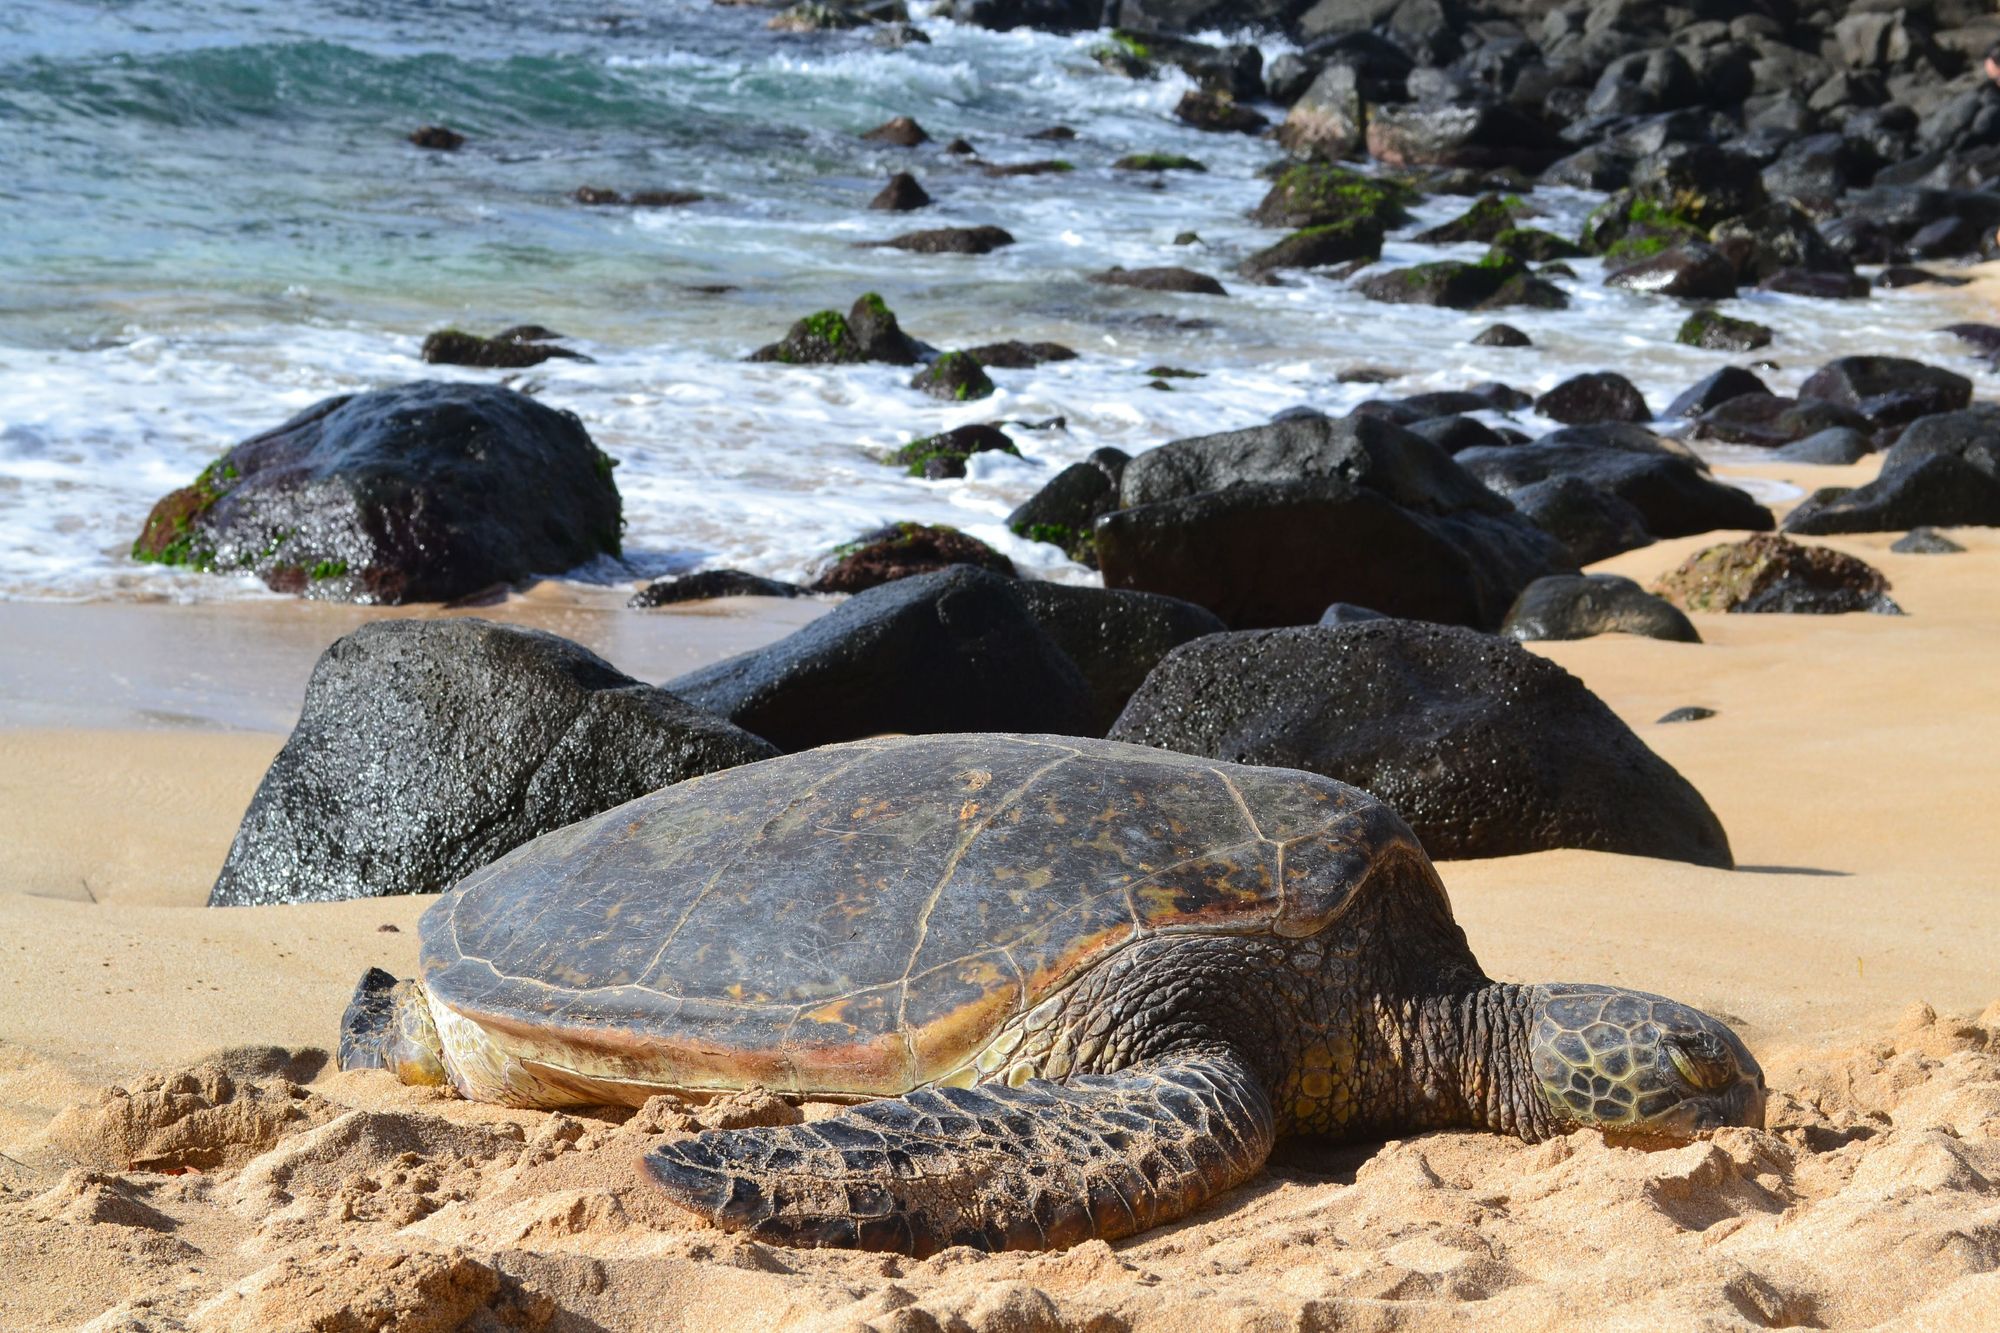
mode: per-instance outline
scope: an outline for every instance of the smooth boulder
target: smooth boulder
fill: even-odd
[[[1616,632],[1676,642],[1699,643],[1701,638],[1685,614],[1665,600],[1651,594],[1634,580],[1609,573],[1572,576],[1551,576],[1531,583],[1514,603],[1499,633],[1519,641],[1572,640]]]
[[[1040,625],[1012,580],[971,566],[912,576],[863,592],[778,642],[679,677],[665,688],[791,751],[885,733],[992,731],[1087,734],[1097,707],[1091,683]]]
[[[1402,620],[1378,620],[1333,627],[1312,626],[1212,636],[1178,648],[1160,663],[1111,730],[1111,738],[1243,763],[1305,769],[1366,788],[1396,807],[1435,858],[1492,857],[1568,846],[1726,866],[1732,863],[1726,835],[1701,796],[1572,675],[1509,640],[1461,628]]]
[[[134,559],[220,573],[253,572],[274,590],[331,600],[389,604],[452,599],[540,574],[557,574],[620,549],[623,517],[611,459],[596,447],[578,418],[509,389],[484,385],[420,381],[388,389],[326,399],[275,428],[233,446],[189,484],[156,502],[130,552]]]
[[[300,719],[254,796],[208,900],[213,907],[434,893],[536,836],[678,781],[777,755],[772,744],[663,690],[631,679],[579,645],[544,632],[468,619],[374,622],[334,642],[313,669]]]

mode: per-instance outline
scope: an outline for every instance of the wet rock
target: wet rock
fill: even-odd
[[[1514,348],[1532,346],[1532,341],[1529,336],[1514,327],[1503,323],[1490,326],[1470,340],[1471,345]]]
[[[1118,487],[1129,456],[1116,449],[1106,448],[1095,451],[1087,462],[1070,465],[1008,516],[1008,529],[1024,539],[1057,544],[1072,559],[1092,568],[1097,567],[1095,520],[1118,507]]]
[[[1736,398],[1748,395],[1769,395],[1770,391],[1765,383],[1751,371],[1732,366],[1711,373],[1685,390],[1670,403],[1666,413],[1667,417],[1692,417]]]
[[[1867,280],[1857,275],[1787,269],[1771,275],[1758,284],[1760,290],[1830,300],[1865,298],[1871,292]]]
[[[1890,585],[1878,570],[1855,558],[1824,547],[1800,545],[1776,534],[1760,534],[1744,540],[1705,548],[1659,579],[1653,592],[1687,610],[1745,613],[1840,613],[1857,611],[1902,614],[1887,594]]]
[[[903,333],[895,316],[876,293],[867,293],[858,299],[845,316],[834,310],[822,310],[795,323],[781,342],[760,348],[749,360],[796,365],[877,362],[899,365],[917,364],[923,350],[917,342]]]
[[[921,230],[899,235],[881,243],[885,246],[923,254],[958,254],[981,255],[1016,242],[1011,233],[997,226],[983,225],[971,227],[950,227]]]
[[[2000,409],[1984,404],[1964,410],[1923,418],[1909,425],[1885,455],[1876,480],[1849,491],[1816,494],[1797,507],[1787,518],[1785,531],[1812,534],[1901,530],[1921,526],[2000,526]]]
[[[907,116],[897,116],[889,121],[861,134],[863,140],[890,144],[901,147],[915,147],[930,141],[931,137],[916,120]]]
[[[1436,305],[1454,309],[1485,308],[1502,304],[1501,293],[1509,282],[1526,276],[1524,265],[1510,257],[1501,257],[1490,262],[1435,261],[1374,275],[1358,283],[1358,290],[1369,299],[1388,303]]]
[[[892,175],[882,190],[872,198],[868,206],[871,210],[894,211],[913,211],[930,205],[933,201],[914,176],[906,172],[900,172]]]
[[[869,25],[873,20],[858,9],[843,3],[828,3],[824,0],[802,0],[784,8],[767,20],[765,27],[771,31],[789,33],[804,33],[845,31]]]
[[[642,609],[693,601],[745,596],[793,598],[805,595],[806,590],[796,585],[740,571],[723,569],[702,571],[678,577],[657,579],[634,594],[627,602],[628,607]]]
[[[553,341],[562,335],[531,325],[512,328],[488,338],[453,329],[441,330],[427,335],[419,353],[426,363],[514,369],[536,365],[550,359],[563,358],[587,362],[591,359]]]
[[[1740,281],[1751,284],[1788,269],[1851,275],[1851,265],[1824,240],[1812,218],[1795,206],[1782,200],[1716,226],[1709,235],[1712,246],[1734,267]]]
[[[1652,419],[1652,414],[1636,386],[1622,376],[1612,372],[1597,372],[1574,376],[1535,399],[1534,409],[1542,415],[1567,425],[1587,425],[1610,421],[1642,423]]]
[[[894,452],[889,459],[892,463],[905,469],[908,475],[930,479],[963,478],[966,474],[966,462],[974,453],[997,452],[1018,456],[1018,449],[1005,433],[992,425],[972,424],[915,440]]]
[[[437,151],[456,151],[467,141],[465,136],[447,127],[438,125],[424,125],[408,134],[408,141],[419,148]]]
[[[1174,112],[1176,119],[1197,129],[1214,132],[1259,133],[1269,126],[1268,118],[1253,109],[1239,104],[1233,96],[1224,91],[1192,91],[1183,95]]]
[[[1779,448],[1775,456],[1788,461],[1822,465],[1844,465],[1854,463],[1874,452],[1873,442],[1867,434],[1850,427],[1831,427]]]
[[[1015,589],[1035,621],[1076,665],[1091,688],[1091,712],[1087,735],[1102,736],[1113,725],[1133,694],[1167,651],[1185,643],[1228,628],[1212,613],[1191,603],[1157,594],[1024,580]]]
[[[792,751],[878,734],[995,731],[1084,734],[1091,725],[1095,706],[1091,685],[1028,611],[1015,581],[978,568],[960,567],[913,575],[861,593],[775,644],[679,677],[666,688]]]
[[[1024,342],[1016,340],[982,345],[965,350],[984,366],[991,368],[1012,369],[1027,369],[1043,363],[1074,360],[1078,353],[1066,346],[1050,342]]]
[[[1258,276],[1282,270],[1327,268],[1355,262],[1372,262],[1380,257],[1383,235],[1380,225],[1371,218],[1364,218],[1302,229],[1251,255],[1243,262],[1242,269],[1246,275]]]
[[[1517,218],[1527,207],[1518,198],[1510,199],[1497,194],[1487,194],[1480,198],[1462,214],[1455,218],[1419,233],[1412,239],[1425,244],[1493,243],[1498,236],[1514,227]]]
[[[1671,710],[1657,719],[1657,724],[1671,724],[1705,720],[1718,715],[1716,710],[1699,706],[1681,706]]]
[[[1295,155],[1334,160],[1352,156],[1364,145],[1366,119],[1366,103],[1361,72],[1352,64],[1341,62],[1325,65],[1291,106],[1276,135],[1282,147]]]
[[[1800,400],[1819,399],[1840,403],[1873,418],[1876,407],[1892,397],[1899,399],[1898,410],[1910,412],[1904,422],[1923,416],[1957,411],[1966,407],[1971,399],[1971,381],[1964,376],[1905,358],[1878,356],[1852,356],[1840,358],[1817,370],[1799,389]]]
[[[1561,475],[1524,485],[1507,493],[1519,513],[1556,539],[1566,549],[1572,563],[1581,566],[1653,543],[1654,537],[1647,531],[1643,513],[1612,491],[1580,476]]]
[[[1367,218],[1382,230],[1400,226],[1411,220],[1406,206],[1414,201],[1414,192],[1399,182],[1367,175],[1327,163],[1296,164],[1281,171],[1250,217],[1259,224],[1272,227],[1303,228],[1340,224]]]
[[[1632,424],[1610,424],[1562,429],[1524,445],[1463,451],[1455,460],[1492,489],[1510,498],[1528,486],[1559,477],[1576,477],[1622,499],[1641,514],[1647,532],[1656,537],[1685,536],[1718,529],[1768,531],[1775,525],[1771,513],[1742,491],[1716,482],[1692,453]]]
[[[1572,675],[1509,640],[1450,626],[1384,619],[1329,629],[1317,626],[1211,636],[1170,652],[1137,692],[1110,737],[1237,762],[1301,768],[1365,787],[1396,807],[1435,858],[1509,856],[1557,847],[1578,847],[1726,866],[1732,863],[1725,834],[1702,798]]]
[[[1930,527],[1916,527],[1891,545],[1890,551],[1901,554],[1940,554],[1963,553],[1966,548]]]
[[[1511,166],[1537,171],[1561,155],[1564,147],[1540,122],[1502,105],[1452,105],[1433,103],[1407,103],[1372,107],[1365,137],[1370,154],[1388,165],[1484,168]]]
[[[1605,278],[1605,285],[1652,294],[1692,300],[1720,300],[1734,296],[1738,286],[1735,268],[1717,252],[1708,246],[1690,243],[1674,247],[1653,257],[1619,267]]]
[[[1065,125],[1055,125],[1027,134],[1026,138],[1037,141],[1058,141],[1063,142],[1074,141],[1078,136],[1074,129]]]
[[[1115,266],[1109,270],[1090,276],[1089,281],[1097,284],[1127,287],[1143,290],[1219,296],[1228,295],[1222,285],[1214,278],[1182,267],[1153,267],[1134,269]]]
[[[659,189],[639,190],[627,196],[614,189],[604,187],[582,186],[572,192],[571,198],[577,203],[592,206],[622,206],[639,208],[678,207],[703,201],[707,197],[697,192]]]
[[[1891,264],[1877,273],[1873,283],[1877,288],[1894,289],[1918,285],[1932,285],[1944,287],[1958,287],[1968,285],[1972,280],[1964,277],[1942,274],[1916,266]]]
[[[1010,560],[992,548],[955,528],[905,522],[889,525],[835,550],[831,563],[809,586],[809,591],[827,593],[855,593],[887,583],[958,566],[971,566],[1011,578],[1015,572]]]
[[[1969,344],[1982,354],[1990,357],[2000,355],[2000,326],[1976,323],[1956,323],[1944,327],[1941,331],[1952,335]]]
[[[211,907],[318,901],[438,891],[534,837],[674,782],[776,755],[767,742],[662,690],[631,679],[580,646],[547,633],[472,619],[375,622],[334,642],[315,665],[299,722],[259,786],[209,898]]]
[[[1773,338],[1773,331],[1764,325],[1723,315],[1712,309],[1703,309],[1696,312],[1683,322],[1676,336],[1676,342],[1708,350],[1723,351],[1748,351],[1768,346]]]
[[[1460,415],[1447,415],[1422,419],[1409,423],[1406,428],[1412,433],[1427,439],[1448,454],[1455,454],[1469,448],[1504,446],[1508,441],[1490,427],[1472,417]]]
[[[1024,162],[986,165],[982,170],[982,174],[991,178],[1008,178],[1066,174],[1075,171],[1074,164],[1062,159],[1044,159]]]
[[[132,548],[133,559],[218,572],[253,572],[275,590],[334,600],[381,603],[447,601],[500,584],[568,570],[619,548],[623,520],[611,459],[595,446],[577,418],[502,387],[422,381],[383,390],[326,399],[272,430],[235,445],[191,483],[158,501]]]
[[[1552,262],[1582,257],[1586,253],[1582,247],[1554,234],[1535,228],[1510,227],[1500,231],[1490,239],[1492,246],[1526,261],[1554,266]]]
[[[1693,438],[1776,449],[1834,427],[1868,430],[1868,420],[1853,409],[1825,400],[1798,400],[1766,393],[1745,395],[1725,401],[1695,417]]]
[[[1610,574],[1543,577],[1528,586],[1514,603],[1500,629],[1501,635],[1523,641],[1570,640],[1617,632],[1677,642],[1698,643],[1701,639],[1689,619],[1673,605],[1647,592],[1635,580]]]
[[[1098,520],[1095,533],[1106,586],[1161,592],[1206,606],[1235,627],[1308,623],[1333,601],[1352,601],[1390,614],[1492,627],[1527,581],[1568,568],[1555,542],[1470,478],[1436,445],[1380,419],[1364,416],[1335,421],[1322,417],[1297,417],[1250,429],[1168,443],[1128,463],[1119,488],[1123,507]]]
[[[911,380],[911,386],[935,397],[953,401],[970,401],[992,396],[996,387],[976,357],[961,351],[944,353]]]

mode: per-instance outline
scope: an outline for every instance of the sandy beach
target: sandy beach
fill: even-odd
[[[633,1170],[649,1136],[757,1114],[756,1106],[652,1104],[635,1117],[509,1112],[443,1098],[327,1064],[336,1019],[361,969],[410,970],[424,898],[210,911],[201,905],[248,798],[283,738],[318,649],[378,611],[293,604],[0,606],[0,816],[10,831],[0,858],[0,1191],[0,1326],[37,1329],[860,1328],[1491,1328],[1982,1327],[2000,1315],[2000,971],[2000,830],[1989,810],[2000,781],[2000,535],[1964,529],[1959,556],[1896,555],[1887,535],[1828,541],[1884,570],[1908,616],[1697,616],[1701,646],[1611,636],[1535,646],[1584,681],[1706,795],[1732,837],[1736,871],[1569,850],[1441,867],[1475,950],[1497,978],[1604,980],[1669,993],[1727,1017],[1763,1059],[1776,1093],[1769,1125],[1665,1152],[1610,1145],[1589,1131],[1539,1146],[1467,1134],[1336,1151],[1289,1145],[1269,1173],[1176,1226],[1119,1245],[995,1258],[954,1250],[927,1261],[772,1249],[705,1229],[665,1204]],[[639,614],[611,595],[545,589],[460,613],[534,624],[580,639],[635,676],[656,680],[787,632],[816,608],[760,600]],[[1649,581],[1723,533],[1633,550],[1599,567]],[[1751,468],[1806,489],[1869,469]],[[1659,724],[1667,710],[1692,703],[1717,711],[1699,723]]]

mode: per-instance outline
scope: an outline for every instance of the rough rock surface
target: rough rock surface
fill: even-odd
[[[1167,652],[1185,642],[1227,630],[1215,614],[1191,603],[1161,595],[1023,579],[1015,589],[1032,616],[1081,671],[1091,688],[1092,712],[1088,735],[1101,736],[1111,727],[1133,693]]]
[[[538,574],[558,574],[621,547],[622,511],[609,457],[599,450],[576,417],[499,386],[420,381],[389,389],[326,399],[273,429],[235,445],[191,483],[156,502],[131,550],[135,559],[219,572],[252,571],[274,589],[326,599],[389,604],[448,600]]]
[[[1862,611],[1901,615],[1900,608],[1888,597],[1889,583],[1879,571],[1859,559],[1825,547],[1797,544],[1778,534],[1759,534],[1743,541],[1709,546],[1657,580],[1653,592],[1686,610],[1749,613],[1806,613],[1827,614]]]
[[[319,901],[438,891],[531,838],[674,782],[773,756],[772,745],[657,688],[633,680],[578,645],[550,634],[471,619],[374,622],[338,640],[322,654],[307,689],[301,718],[257,790],[209,898],[212,907]]]
[[[1807,534],[1900,530],[1920,526],[2000,526],[2000,408],[1982,404],[1967,409],[1921,418],[1906,427],[1884,456],[1877,479],[1851,490],[1817,493],[1795,508],[1786,520],[1785,531]]]
[[[1011,560],[981,541],[949,526],[906,523],[891,524],[837,550],[831,563],[809,586],[810,591],[826,593],[855,593],[893,581],[961,565],[978,567],[1009,578],[1015,573]]]
[[[649,608],[689,601],[741,596],[759,596],[792,598],[804,595],[806,590],[796,585],[736,570],[721,569],[701,571],[677,577],[658,579],[634,594],[626,604],[633,608]]]
[[[792,751],[875,734],[994,730],[1084,735],[1096,709],[1091,683],[1040,625],[1013,581],[971,566],[909,576],[865,592],[774,644],[679,677],[665,688]]]
[[[1134,696],[1110,737],[1233,761],[1305,769],[1364,787],[1394,805],[1436,858],[1503,856],[1558,847],[1579,847],[1725,866],[1732,862],[1724,832],[1700,795],[1572,675],[1512,642],[1464,628],[1388,619],[1333,628],[1314,626],[1212,636],[1172,651]]]

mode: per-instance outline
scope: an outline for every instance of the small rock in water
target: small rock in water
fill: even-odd
[[[868,206],[872,210],[897,211],[912,211],[930,205],[933,201],[914,176],[906,172],[898,172],[891,176],[884,188],[872,198]]]
[[[512,327],[488,339],[452,328],[431,333],[425,339],[420,354],[426,363],[509,369],[527,368],[553,358],[564,358],[587,362],[591,359],[572,350],[555,345],[551,340],[562,336],[537,326]]]
[[[425,125],[411,132],[407,137],[412,144],[420,148],[438,151],[456,151],[466,142],[465,136],[447,127],[438,125]]]
[[[1773,339],[1773,331],[1764,325],[1723,315],[1712,309],[1702,309],[1687,318],[1677,332],[1676,341],[1685,345],[1716,351],[1748,351],[1768,346]]]
[[[1132,269],[1115,266],[1109,270],[1090,276],[1089,281],[1102,285],[1122,286],[1144,290],[1226,296],[1226,289],[1213,277],[1180,267],[1155,267]]]
[[[1716,710],[1699,706],[1682,706],[1671,710],[1657,720],[1658,724],[1668,724],[1704,720],[1718,715]]]
[[[961,138],[955,138],[947,144],[944,150],[946,153],[958,156],[977,156],[977,150],[968,140]]]
[[[1031,140],[1044,141],[1071,141],[1078,137],[1075,130],[1065,125],[1055,125],[1029,134],[1025,137]]]
[[[1010,341],[986,344],[964,350],[987,368],[1026,369],[1047,362],[1074,360],[1078,354],[1072,349],[1058,343]]]
[[[935,480],[965,477],[967,459],[976,453],[997,452],[1018,456],[1018,449],[1006,435],[993,425],[971,424],[910,442],[891,455],[888,461],[905,469],[909,475]]]
[[[1058,174],[1066,174],[1075,171],[1074,164],[1062,159],[1045,159],[1025,162],[987,165],[984,169],[984,175],[994,178],[1004,178]]]
[[[1875,283],[1877,287],[1891,289],[1923,284],[1956,287],[1968,285],[1973,280],[1961,276],[1940,274],[1919,267],[1903,265],[1891,265],[1886,267],[1876,276]]]
[[[1905,554],[1939,554],[1962,553],[1966,548],[1930,527],[1916,527],[1891,545],[1890,551]]]
[[[1173,239],[1172,244],[1176,246],[1186,246],[1203,244],[1202,239],[1198,233],[1191,231],[1186,231],[1177,234]]]
[[[1268,119],[1260,113],[1241,105],[1227,92],[1202,92],[1190,91],[1184,95],[1175,108],[1175,118],[1200,130],[1215,132],[1261,133],[1269,124]]]
[[[902,147],[915,147],[930,141],[931,136],[912,117],[899,116],[860,135],[863,140],[887,143]]]
[[[1012,234],[997,226],[982,226],[934,228],[901,234],[879,244],[884,246],[923,254],[960,254],[981,255],[1015,242]]]
[[[966,352],[956,351],[944,354],[912,379],[911,386],[935,397],[958,401],[981,399],[993,395],[995,386],[977,358]]]
[[[741,596],[759,596],[794,598],[805,594],[805,590],[796,585],[766,578],[741,571],[724,569],[703,571],[676,578],[660,578],[634,594],[627,602],[627,607],[643,609],[689,601]]]
[[[1514,348],[1534,345],[1528,335],[1513,326],[1502,323],[1491,326],[1470,340],[1471,345]]]

